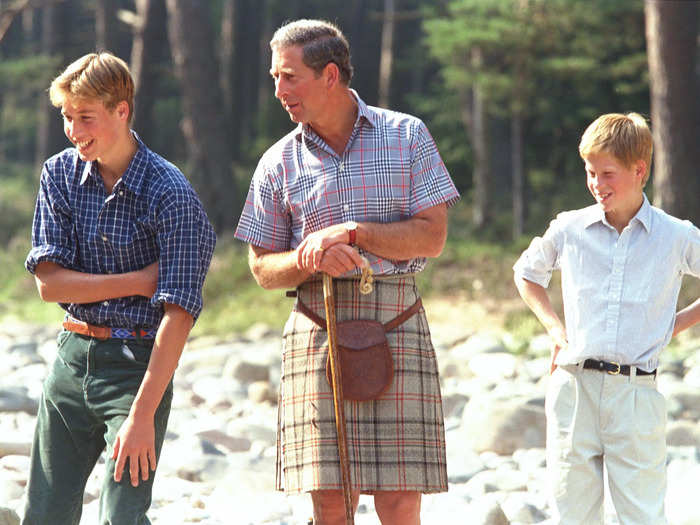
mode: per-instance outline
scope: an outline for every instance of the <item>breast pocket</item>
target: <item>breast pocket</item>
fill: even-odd
[[[110,239],[110,243],[114,253],[115,258],[119,261],[120,268],[124,269],[140,267],[153,261],[157,252],[156,233],[155,229],[145,217],[138,217],[116,229]]]

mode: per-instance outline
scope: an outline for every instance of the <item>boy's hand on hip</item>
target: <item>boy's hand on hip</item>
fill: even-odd
[[[129,462],[129,474],[132,486],[136,487],[139,483],[139,473],[142,480],[149,480],[149,470],[155,471],[156,467],[155,438],[155,430],[153,418],[137,418],[131,412],[118,431],[111,458],[116,460],[114,475],[114,482],[120,483],[127,458]]]
[[[568,343],[565,330],[561,327],[557,327],[549,332],[549,336],[552,338],[553,344],[552,354],[550,364],[550,376],[557,367],[555,362],[557,357],[560,350],[567,347]]]

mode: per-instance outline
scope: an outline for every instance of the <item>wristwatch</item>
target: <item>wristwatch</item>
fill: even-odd
[[[354,246],[356,242],[356,236],[358,225],[358,223],[354,221],[347,221],[345,224],[345,228],[349,235],[349,239],[348,243],[350,246]]]

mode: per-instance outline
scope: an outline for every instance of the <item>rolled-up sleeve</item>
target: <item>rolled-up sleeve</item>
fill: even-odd
[[[59,189],[51,177],[49,171],[45,165],[42,171],[39,190],[36,203],[32,229],[32,247],[25,261],[25,268],[34,275],[37,266],[40,262],[49,261],[56,263],[66,268],[74,269],[76,260],[76,254],[75,250],[76,242],[71,210],[65,196]]]
[[[560,224],[557,218],[551,222],[549,227],[542,237],[535,237],[531,242],[529,246],[522,254],[513,267],[515,278],[522,278],[540,285],[546,288],[549,284],[553,271],[559,267],[560,244]]]
[[[196,320],[201,312],[203,304],[202,289],[212,256],[216,241],[215,233],[199,201],[192,193],[181,190],[177,190],[167,195],[161,204],[157,219],[157,241],[160,254],[157,290],[151,300],[152,304],[166,303],[175,304],[186,310]]]
[[[411,165],[411,215],[439,204],[446,203],[449,208],[459,200],[459,194],[449,174],[433,139],[424,123],[418,119],[415,134],[415,139],[412,144]]]
[[[700,278],[700,229],[688,221],[689,230],[688,241],[686,245],[683,268],[683,273],[691,275],[697,278]]]

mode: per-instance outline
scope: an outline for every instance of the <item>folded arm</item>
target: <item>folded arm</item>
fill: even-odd
[[[158,263],[153,263],[140,270],[119,274],[91,274],[67,269],[53,262],[43,261],[38,264],[35,271],[35,281],[40,297],[46,302],[79,303],[88,303],[121,297],[137,295],[150,297],[155,293],[158,275]]]
[[[307,235],[295,251],[277,252],[251,245],[249,255],[249,265],[256,280],[262,287],[270,289],[296,286],[307,279],[315,272],[324,272],[336,277],[361,266],[363,262],[358,252],[348,244],[350,236],[342,222]],[[447,232],[447,208],[444,203],[425,210],[405,220],[389,223],[358,223],[355,244],[366,251],[383,258],[395,260],[404,260],[420,257],[437,257],[441,253],[445,243]]]

